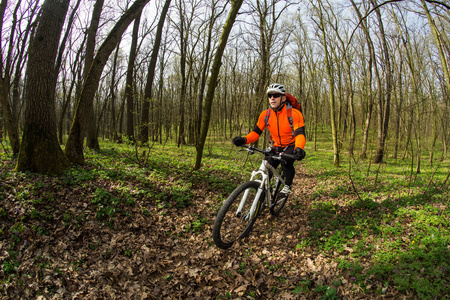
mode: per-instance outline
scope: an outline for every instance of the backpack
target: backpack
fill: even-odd
[[[292,108],[294,108],[302,112],[301,109],[301,105],[294,96],[290,95],[291,94],[286,93],[286,110],[289,123],[290,126],[292,130],[292,137],[295,137],[293,125]],[[265,116],[264,120],[266,127],[267,129],[268,127],[268,123],[271,109],[268,109]],[[269,140],[271,140],[271,137],[269,137]]]
[[[290,93],[286,93],[286,100],[290,103],[292,107],[298,110],[302,113],[301,105],[294,96],[289,94]]]

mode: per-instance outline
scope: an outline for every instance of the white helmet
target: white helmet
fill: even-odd
[[[272,93],[278,93],[284,95],[286,94],[286,91],[284,85],[275,83],[274,83],[270,85],[269,85],[267,90],[267,94]]]

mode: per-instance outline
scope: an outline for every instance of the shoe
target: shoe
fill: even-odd
[[[279,198],[283,198],[288,197],[288,194],[289,196],[291,190],[290,186],[286,185],[285,185],[281,191],[279,193]]]

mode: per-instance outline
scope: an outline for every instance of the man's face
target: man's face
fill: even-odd
[[[268,95],[270,107],[273,109],[277,109],[280,105],[285,100],[285,96],[277,93],[269,93]]]

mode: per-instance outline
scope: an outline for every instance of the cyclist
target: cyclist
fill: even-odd
[[[232,140],[234,145],[239,146],[256,142],[259,138],[266,126],[266,122],[271,135],[272,145],[272,149],[278,152],[282,152],[293,155],[296,160],[301,160],[307,155],[303,149],[306,143],[305,134],[305,128],[303,116],[299,110],[292,108],[292,125],[289,121],[286,100],[286,91],[284,85],[275,83],[268,86],[267,92],[270,107],[259,115],[258,121],[252,132],[244,137],[236,137]],[[294,159],[285,158],[282,164],[282,168],[285,175],[285,180],[286,184],[280,192],[280,197],[287,197],[291,191],[291,187],[295,174]],[[275,168],[279,165],[280,161],[269,158],[268,162]]]

